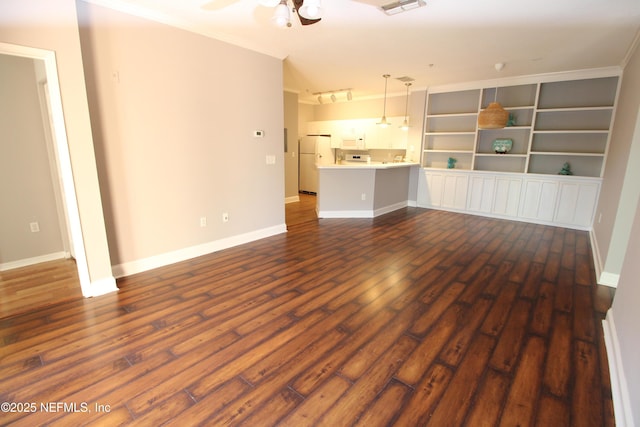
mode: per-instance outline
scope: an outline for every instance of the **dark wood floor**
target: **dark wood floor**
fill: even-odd
[[[64,301],[83,298],[77,272],[77,266],[74,259],[60,259],[0,272],[0,319],[31,311],[51,305],[55,305]]]
[[[578,231],[408,207],[375,219],[305,221],[288,227],[288,233],[119,280],[119,293],[72,301],[0,321],[0,401],[14,403],[0,417],[0,424],[29,425],[193,425],[302,426],[306,425],[491,426],[614,426],[608,371],[600,321],[611,304],[612,290],[596,286],[587,233]]]

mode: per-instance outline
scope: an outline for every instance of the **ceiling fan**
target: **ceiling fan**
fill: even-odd
[[[291,0],[294,6],[292,10],[298,15],[301,25],[309,25],[317,23],[321,20],[321,4],[320,0]],[[273,19],[278,26],[291,26],[288,0],[259,0],[260,4],[267,7],[271,7],[275,8]],[[238,1],[239,0],[212,0],[201,5],[201,9],[208,11],[215,11],[223,9]]]

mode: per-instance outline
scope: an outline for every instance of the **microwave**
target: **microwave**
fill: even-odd
[[[343,135],[342,139],[341,148],[344,150],[365,150],[366,148],[364,135]]]

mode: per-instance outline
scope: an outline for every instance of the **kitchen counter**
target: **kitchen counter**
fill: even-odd
[[[363,169],[361,168],[370,169],[382,169],[397,168],[414,166],[418,166],[418,163],[412,162],[379,162],[375,161],[369,162],[352,162],[342,161],[336,164],[324,165],[317,165],[318,169],[333,169],[337,168],[344,169]]]
[[[317,213],[319,218],[372,218],[408,206],[417,206],[416,200],[410,200],[410,194],[416,194],[417,181],[419,164],[411,162],[342,162],[338,164],[318,166],[319,189],[317,200]]]

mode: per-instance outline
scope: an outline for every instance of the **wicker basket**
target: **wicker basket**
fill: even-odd
[[[500,104],[496,102],[491,102],[489,106],[480,112],[478,116],[478,129],[497,129],[504,128],[506,125],[509,117],[509,113],[505,110],[504,110]]]

